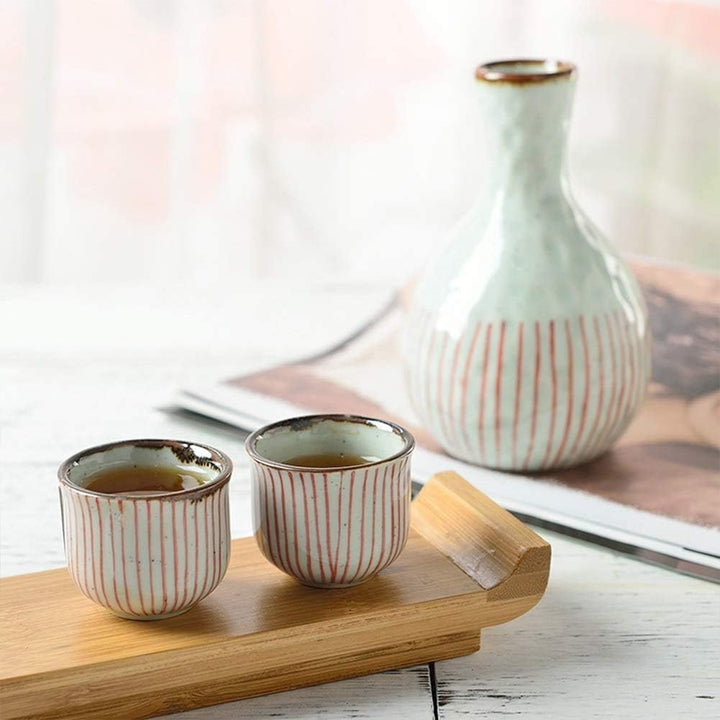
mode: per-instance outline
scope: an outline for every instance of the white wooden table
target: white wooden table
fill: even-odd
[[[176,437],[214,444],[228,451],[237,467],[230,487],[233,537],[250,534],[248,471],[241,434],[163,412],[177,388],[201,378],[233,376],[247,367],[318,349],[331,335],[341,336],[354,312],[376,295],[376,288],[308,288],[266,287],[198,294],[187,288],[151,291],[126,288],[0,288],[0,571],[4,576],[64,566],[55,472],[60,461],[78,449],[109,440],[136,437]],[[543,531],[553,547],[553,566],[547,595],[536,608],[518,620],[483,632],[483,650],[469,657],[173,715],[177,718],[407,718],[416,719],[515,716],[525,718],[720,718],[720,588]]]

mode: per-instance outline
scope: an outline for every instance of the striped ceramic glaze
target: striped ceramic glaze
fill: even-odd
[[[459,338],[437,328],[430,313],[414,320],[417,330],[413,345],[417,360],[409,369],[409,384],[415,406],[428,428],[451,455],[488,466],[525,472],[580,464],[602,453],[622,434],[642,402],[649,375],[648,335],[639,333],[635,324],[618,312],[530,321],[474,320]]]
[[[66,554],[70,573],[75,583],[86,596],[121,617],[142,620],[168,618],[187,611],[215,589],[227,570],[230,546],[228,484],[232,466],[228,457],[214,449],[191,443],[157,440],[140,440],[112,444],[84,451],[64,463],[60,469],[60,493]],[[84,490],[83,484],[89,477],[106,467],[132,464],[189,468],[207,478],[203,484],[193,489],[149,496],[113,495]]]
[[[347,587],[366,581],[388,566],[400,555],[407,541],[410,518],[410,455],[414,442],[408,432],[390,423],[352,416],[317,416],[284,422],[264,428],[248,438],[248,450],[253,460],[252,469],[255,538],[265,557],[281,570],[307,585],[325,588]],[[312,468],[287,466],[283,460],[301,455],[311,455],[319,452],[342,452],[379,459],[371,464],[342,468]]]
[[[528,60],[491,63],[477,69],[477,96],[485,126],[484,184],[477,200],[419,282],[408,321],[405,355],[409,391],[420,419],[450,454],[479,464],[515,471],[536,471],[579,464],[604,452],[620,436],[640,406],[649,376],[650,342],[645,305],[637,283],[621,258],[583,214],[570,194],[565,161],[565,147],[576,72],[570,63]]]

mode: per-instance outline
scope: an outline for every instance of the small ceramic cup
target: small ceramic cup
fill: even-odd
[[[228,485],[232,470],[231,460],[222,452],[200,444],[168,440],[129,440],[86,449],[66,460],[59,468],[60,494],[65,548],[70,574],[83,594],[123,618],[149,620],[173,617],[187,611],[215,589],[227,570],[230,549]],[[162,467],[181,471],[186,468],[204,481],[192,489],[142,496],[130,494],[94,492],[86,488],[92,477],[103,470],[135,466]]]
[[[409,531],[411,486],[410,460],[415,441],[408,431],[390,422],[351,415],[317,415],[286,420],[263,427],[247,437],[246,448],[252,462],[253,516],[256,541],[265,557],[278,568],[306,585],[322,588],[342,588],[364,583],[392,563],[404,548]],[[373,459],[356,465],[337,467],[311,467],[287,462],[300,456],[351,455]]]

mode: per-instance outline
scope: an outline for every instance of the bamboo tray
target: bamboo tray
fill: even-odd
[[[147,624],[120,619],[81,596],[65,570],[53,570],[0,580],[0,631],[4,646],[0,663],[0,709],[3,718],[144,718],[472,653],[480,647],[480,629],[512,620],[532,608],[545,592],[550,567],[550,546],[522,523],[454,473],[434,475],[413,502],[412,529],[405,551],[392,566],[364,585],[342,590],[315,590],[300,585],[275,569],[261,556],[253,538],[235,539],[227,577],[211,596],[183,616]]]

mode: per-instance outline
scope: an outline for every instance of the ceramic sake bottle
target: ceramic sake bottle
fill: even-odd
[[[580,464],[602,454],[621,435],[641,405],[649,375],[650,341],[646,307],[636,282],[624,263],[577,206],[570,194],[565,159],[568,127],[576,75],[573,64],[552,61],[522,60],[486,63],[476,71],[476,91],[486,123],[487,160],[483,192],[417,286],[408,321],[405,343],[405,359],[410,394],[420,419],[450,455],[485,466],[514,471],[537,471]]]

